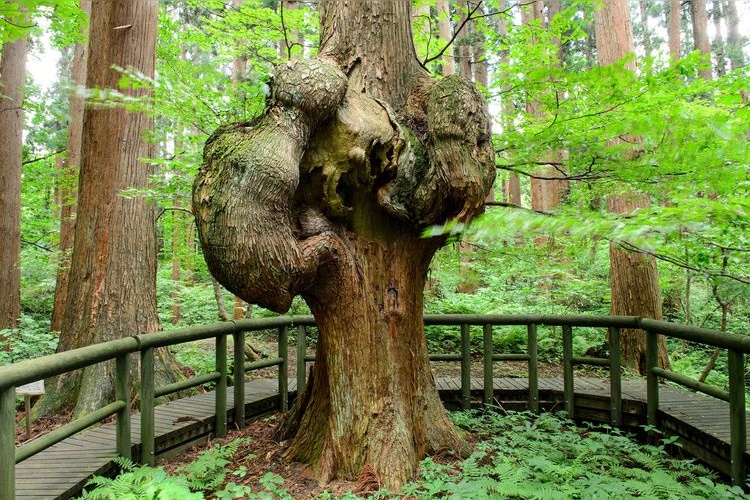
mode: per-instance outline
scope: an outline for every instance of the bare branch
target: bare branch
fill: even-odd
[[[423,69],[427,70],[426,65],[442,57],[448,48],[452,46],[458,36],[467,23],[476,17],[472,17],[477,10],[479,10],[483,3],[483,0],[479,0],[475,6],[469,11],[466,17],[454,31],[453,35],[446,45],[434,56],[426,58],[425,60],[419,63]]]
[[[608,240],[627,250],[651,256],[657,259],[674,265],[681,268],[707,275],[714,278],[721,277],[745,284],[750,285],[750,279],[740,276],[733,275],[722,271],[714,271],[706,269],[702,269],[694,266],[678,258],[644,249],[628,242]]]
[[[51,157],[53,157],[57,155],[66,151],[66,149],[64,148],[48,154],[44,156],[34,158],[26,160],[22,162],[22,165],[25,165],[45,160]]]

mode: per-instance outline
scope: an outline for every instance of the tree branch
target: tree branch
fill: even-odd
[[[1,19],[8,24],[17,28],[22,29],[31,29],[38,26],[37,22],[30,25],[20,25],[13,22],[8,19],[7,17],[3,16]]]
[[[493,201],[491,202],[485,202],[484,204],[485,206],[494,207],[494,206],[499,207],[509,208],[521,210],[528,212],[548,216],[554,216],[554,213],[539,210],[531,209],[509,203],[503,202]]]
[[[156,219],[157,222],[160,219],[162,215],[169,211],[178,211],[187,213],[194,217],[194,215],[192,211],[188,209],[180,207],[166,207],[161,210]]]
[[[36,242],[32,242],[21,238],[21,243],[28,245],[33,246],[41,250],[48,252],[52,252],[53,251],[49,248],[41,245]]]
[[[66,151],[66,148],[64,148],[48,154],[47,155],[31,159],[26,160],[22,162],[22,165],[25,165],[33,163],[44,160],[57,155]]]
[[[473,15],[483,5],[483,0],[479,0],[475,6],[468,12],[466,18],[462,20],[461,24],[455,29],[453,35],[446,45],[434,56],[428,57],[423,61],[419,63],[422,68],[428,71],[426,65],[442,57],[448,48],[452,46],[461,31],[469,21],[476,19]]]
[[[714,277],[721,277],[745,284],[750,285],[750,279],[740,276],[732,275],[723,271],[713,271],[696,267],[677,258],[644,249],[630,243],[622,241],[614,241],[608,239],[608,241],[615,243],[627,250],[651,256],[659,260],[670,263],[678,267]]]

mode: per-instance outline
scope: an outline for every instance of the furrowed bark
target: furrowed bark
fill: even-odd
[[[456,218],[466,222],[480,212],[495,175],[489,121],[485,100],[467,80],[455,76],[435,82],[422,71],[413,56],[409,2],[324,0],[320,2],[322,43],[317,61],[291,61],[277,70],[268,109],[258,121],[222,128],[207,143],[204,164],[194,187],[194,212],[209,268],[226,287],[245,300],[283,312],[297,293],[307,301],[318,323],[319,341],[312,379],[290,413],[283,431],[288,443],[286,457],[309,462],[321,482],[337,477],[355,479],[363,470],[374,471],[382,485],[394,490],[414,475],[419,460],[427,453],[446,448],[465,454],[469,447],[456,431],[440,401],[429,366],[422,324],[423,289],[429,262],[444,238],[421,239],[425,226]]]

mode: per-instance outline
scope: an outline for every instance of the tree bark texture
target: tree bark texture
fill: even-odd
[[[53,308],[50,327],[52,331],[60,331],[63,313],[67,295],[71,251],[73,246],[75,226],[75,208],[77,201],[77,185],[81,154],[84,106],[84,100],[79,91],[86,86],[86,78],[88,43],[84,42],[75,45],[71,78],[71,86],[70,105],[67,144],[67,155],[59,181],[61,202],[60,207],[60,228],[59,259]],[[80,0],[80,9],[89,16],[91,11],[91,0]]]
[[[616,243],[610,243],[610,269],[611,313],[615,315],[631,315],[661,319],[662,313],[658,275],[655,258],[647,255],[622,250]],[[627,0],[613,0],[604,3],[602,8],[595,12],[595,24],[598,59],[599,65],[607,65],[617,62],[633,51],[633,37]],[[622,330],[620,346],[624,365],[644,373],[646,345],[644,332],[636,330]],[[627,214],[637,209],[649,206],[649,196],[636,192],[611,195],[608,199],[608,210],[613,213]],[[659,346],[659,363],[662,368],[669,365],[665,339],[661,335],[658,340]],[[635,61],[627,64],[630,69],[635,70]]]
[[[509,171],[507,180],[503,182],[503,198],[505,202],[521,207],[521,186],[519,174]],[[515,113],[514,105],[509,91],[503,96],[501,96],[501,110],[502,114],[501,121],[503,128],[512,126],[511,122]],[[499,37],[504,37],[508,35],[508,18],[505,16],[497,16],[497,29]],[[507,65],[509,57],[507,50],[501,50],[499,56],[501,64]],[[498,5],[498,10],[503,11],[508,8],[508,4],[507,0],[499,0]]]
[[[289,61],[276,69],[266,113],[256,121],[222,128],[207,141],[202,168],[194,185],[193,202],[200,238],[210,270],[224,285],[245,300],[285,313],[294,295],[301,295],[311,308],[319,328],[317,357],[310,382],[290,413],[283,432],[288,440],[287,457],[309,462],[320,481],[374,474],[382,486],[395,490],[415,473],[418,461],[428,453],[447,447],[461,453],[469,448],[456,431],[440,402],[430,370],[422,323],[423,290],[430,259],[445,239],[419,237],[424,227],[451,219],[467,221],[480,213],[495,176],[489,117],[482,95],[462,77],[450,76],[436,82],[422,71],[413,55],[409,2],[324,0],[320,2],[321,42],[318,59]]]
[[[669,0],[669,5],[667,25],[668,31],[668,41],[670,57],[673,62],[681,58],[680,41],[681,17],[681,0]]]
[[[467,21],[470,11],[468,0],[457,0],[456,6],[461,15],[460,19],[455,29],[460,29],[456,35],[453,48],[452,46],[458,66],[460,74],[468,80],[473,81],[472,68],[473,64],[472,55],[473,21]]]
[[[725,6],[725,17],[727,25],[727,56],[730,62],[730,68],[734,71],[745,66],[745,58],[743,50],[743,44],[747,37],[743,37],[739,28],[739,18],[736,0],[727,0]]]
[[[690,0],[690,10],[692,22],[693,38],[695,50],[698,50],[702,55],[706,56],[706,66],[700,70],[701,77],[708,79],[712,79],[711,60],[711,55],[710,44],[708,36],[708,18],[706,4],[706,0]]]
[[[714,0],[712,3],[711,17],[714,25],[714,37],[711,43],[712,51],[715,61],[715,67],[717,78],[720,78],[725,75],[727,70],[726,45],[723,39],[722,32],[723,17],[722,6],[722,0]]]
[[[450,3],[449,0],[436,0],[436,6],[438,21],[438,27],[439,37],[446,43],[452,38],[451,15]],[[450,46],[443,56],[442,61],[442,73],[444,77],[455,73],[455,59],[453,55],[453,48]]]
[[[3,236],[3,242],[0,246],[0,322],[0,329],[15,328],[20,316],[20,271],[21,229],[20,224],[23,130],[23,108],[28,40],[24,37],[3,44],[0,62],[0,232]]]
[[[66,302],[58,350],[62,351],[131,335],[157,331],[159,327],[156,305],[156,248],[155,210],[141,198],[125,198],[119,194],[126,188],[146,188],[151,168],[141,159],[153,157],[153,144],[146,141],[144,134],[153,127],[153,119],[143,112],[133,112],[120,108],[99,108],[88,106],[84,112],[78,206],[69,285],[77,293],[69,294]],[[117,88],[120,75],[112,66],[131,67],[148,76],[154,76],[158,0],[122,1],[94,2],[91,10],[90,50],[87,69],[87,88]],[[74,415],[85,414],[110,402],[113,394],[113,363],[95,365],[67,377],[59,377],[51,383],[42,411],[74,405]],[[173,362],[165,350],[157,354],[157,380],[161,383],[174,380]],[[127,91],[134,96],[144,96],[146,90]]]
[[[552,211],[560,206],[569,186],[567,181],[553,179],[565,177],[563,173],[552,165],[545,165],[536,176],[530,179],[532,209],[542,211]],[[545,25],[544,20],[543,1],[538,0],[522,8],[522,22],[527,25],[532,21],[539,21],[541,28]],[[536,117],[543,117],[545,113],[540,107],[538,102],[530,94],[526,103],[526,111]],[[560,159],[561,153],[549,151],[544,156],[543,161],[556,161]],[[539,246],[548,242],[550,238],[544,237],[537,237],[534,242]],[[558,56],[557,64],[561,64],[559,57],[561,50],[561,46],[558,40],[557,52]],[[559,3],[550,7],[559,8]]]

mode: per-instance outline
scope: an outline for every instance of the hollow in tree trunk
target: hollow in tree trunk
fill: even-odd
[[[337,477],[354,479],[365,470],[376,475],[383,486],[393,490],[413,476],[420,458],[445,447],[460,453],[469,451],[441,404],[430,370],[422,323],[423,289],[430,260],[445,239],[420,237],[425,227],[454,219],[466,222],[479,213],[495,177],[487,105],[472,84],[457,75],[435,82],[415,61],[411,38],[409,2],[323,0],[320,4],[322,42],[317,59],[289,61],[276,69],[266,113],[255,121],[221,128],[207,141],[202,168],[194,185],[193,202],[199,234],[209,269],[226,288],[245,300],[280,312],[287,311],[294,295],[301,295],[310,306],[319,327],[319,341],[312,379],[290,413],[284,432],[288,440],[287,457],[308,462],[322,482]]]

